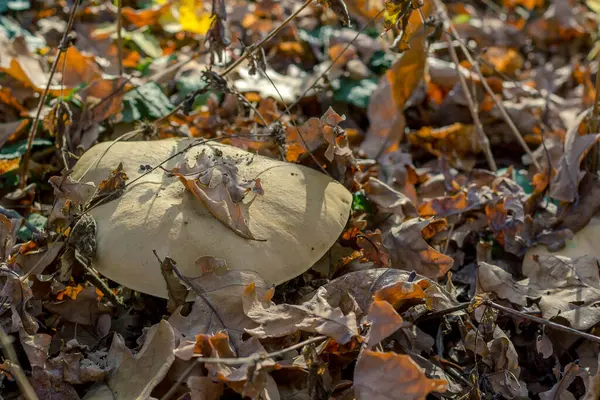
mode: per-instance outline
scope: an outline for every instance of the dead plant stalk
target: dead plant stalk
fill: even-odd
[[[71,32],[73,24],[75,18],[75,14],[81,0],[75,0],[71,9],[67,26],[64,32],[58,49],[58,53],[51,67],[48,79],[47,84],[38,103],[36,114],[29,133],[26,150],[23,159],[23,163],[21,167],[20,182],[20,188],[22,189],[26,186],[28,166],[31,154],[31,150],[36,133],[42,110],[51,85],[52,80],[56,72],[60,58],[70,45],[69,40],[69,33]]]
[[[484,131],[483,126],[480,120],[478,111],[475,106],[474,101],[465,78],[460,71],[460,63],[456,51],[452,45],[451,40],[448,36],[446,40],[449,46],[448,49],[455,65],[458,76],[469,107],[470,112],[479,137],[480,142],[490,168],[493,172],[497,172],[497,166],[491,150],[489,141]]]
[[[509,127],[515,138],[519,143],[525,152],[531,159],[533,164],[537,170],[541,172],[542,169],[539,163],[535,158],[524,139],[512,120],[502,102],[493,91],[487,82],[480,69],[478,63],[471,55],[469,50],[465,45],[463,40],[448,16],[446,8],[441,0],[434,0],[435,3],[440,15],[444,21],[444,25],[449,29],[453,37],[457,40],[464,55],[471,65],[473,69],[478,76],[484,89],[490,96],[502,115],[503,118]]]

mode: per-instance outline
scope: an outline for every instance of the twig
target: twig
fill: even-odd
[[[117,0],[117,51],[118,59],[119,77],[122,77],[124,73],[123,62],[123,43],[121,30],[122,30],[122,0]]]
[[[294,19],[307,7],[314,1],[312,0],[305,0],[305,2],[285,20],[278,26],[274,29],[264,38],[256,44],[252,45],[248,47],[248,51],[235,61],[220,74],[221,76],[225,76],[231,72],[245,60],[251,56],[260,48],[267,42],[269,41],[281,31]]]
[[[471,114],[485,155],[489,166],[493,172],[497,172],[497,166],[492,153],[489,141],[484,131],[483,126],[480,120],[478,111],[475,107],[474,101],[465,78],[460,71],[460,63],[456,51],[451,43],[451,39],[447,36],[446,40],[449,46],[449,51],[456,68],[457,73]]]
[[[509,127],[515,138],[519,143],[525,152],[532,159],[532,163],[538,171],[542,171],[541,167],[531,151],[506,110],[501,100],[499,100],[487,82],[480,69],[478,64],[472,57],[468,48],[464,44],[459,33],[458,32],[448,16],[445,5],[443,4],[441,0],[434,0],[436,6],[446,25],[453,36],[457,39],[462,51],[476,73],[479,77],[483,87],[490,96],[502,115],[503,118]]]
[[[26,187],[28,166],[29,163],[31,150],[36,133],[42,110],[51,85],[52,80],[56,72],[59,61],[62,55],[69,48],[69,34],[71,31],[75,17],[75,13],[80,2],[80,0],[75,0],[71,10],[67,26],[64,32],[58,49],[58,53],[52,65],[49,75],[47,84],[42,95],[39,100],[35,117],[31,129],[29,133],[26,151],[23,157],[23,162],[20,179],[20,185],[21,189]]]
[[[483,301],[482,305],[486,305],[504,313],[535,322],[556,330],[575,335],[588,340],[598,343],[600,343],[600,337],[565,326],[556,323],[543,318],[530,315],[498,304],[488,299]]]
[[[201,363],[200,359],[195,359],[181,375],[177,380],[170,388],[167,393],[161,397],[161,400],[169,400],[175,393],[183,381],[183,380],[187,378],[194,368],[200,365]]]
[[[0,343],[2,346],[5,358],[9,361],[10,373],[14,376],[23,396],[28,400],[38,400],[38,397],[19,364],[16,353],[8,336],[0,326]]]
[[[303,341],[291,346],[275,352],[263,354],[256,353],[246,357],[232,358],[206,358],[196,354],[195,357],[199,357],[198,360],[204,363],[211,364],[220,364],[234,366],[248,364],[253,364],[269,358],[273,358],[278,357],[288,352],[305,346],[306,345],[323,341],[329,339],[327,336],[318,336]]]
[[[317,84],[333,67],[336,63],[344,54],[349,48],[353,44],[369,25],[377,19],[386,9],[382,9],[373,17],[358,31],[354,37],[342,50],[323,72],[319,75],[311,85],[298,97],[296,101],[289,106],[290,109],[292,109],[299,104],[299,103]],[[278,121],[281,117],[276,120]]]
[[[288,25],[291,21],[297,17],[307,6],[311,4],[313,0],[306,0],[303,4],[279,25],[275,28],[264,38],[257,43],[247,47],[248,51],[242,55],[231,64],[222,72],[218,75],[223,78],[237,68],[241,63],[252,55],[266,43],[269,41]],[[162,122],[183,108],[185,100],[177,105],[173,110],[164,116],[153,122],[154,126],[158,126]]]
[[[331,177],[331,175],[325,170],[321,164],[316,158],[310,149],[302,133],[293,119],[291,113],[290,109],[285,102],[279,90],[275,84],[269,76],[266,71],[261,71],[264,75],[269,81],[277,93],[281,101],[284,106],[292,124],[301,140],[306,150],[312,159],[323,173]]]

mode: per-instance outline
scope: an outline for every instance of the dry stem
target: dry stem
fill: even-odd
[[[23,158],[23,163],[21,168],[20,187],[22,189],[26,186],[27,180],[28,162],[29,164],[31,150],[36,133],[41,114],[42,109],[49,91],[52,80],[57,69],[58,63],[62,55],[67,49],[69,47],[68,36],[72,28],[75,17],[75,13],[81,0],[75,0],[75,1],[71,10],[67,26],[63,35],[58,49],[58,53],[52,65],[47,84],[38,104],[36,114],[31,129],[29,133],[26,151]]]
[[[282,30],[306,8],[311,4],[313,0],[305,0],[304,3],[278,26],[271,31],[268,35],[257,43],[249,46],[247,51],[231,64],[222,72],[219,75],[223,78],[234,70],[245,60],[251,56],[267,42],[275,36]],[[185,101],[183,101],[175,107],[171,112],[155,121],[153,126],[158,126],[160,123],[176,113],[182,108]]]
[[[445,5],[439,0],[434,0],[437,8],[446,25],[450,31],[453,37],[457,39],[462,51],[476,73],[479,77],[483,87],[490,96],[500,111],[503,118],[509,127],[515,138],[519,143],[525,152],[531,159],[533,164],[537,170],[541,172],[542,169],[539,163],[535,158],[524,139],[512,120],[502,102],[493,91],[487,82],[481,71],[477,62],[471,55],[469,50],[465,45],[460,35],[448,16]]]
[[[2,346],[4,355],[10,366],[10,373],[14,376],[24,398],[28,400],[38,400],[38,397],[19,364],[16,353],[8,336],[1,327],[0,330],[0,343]]]
[[[489,166],[493,172],[497,172],[497,166],[492,153],[489,141],[484,131],[483,126],[480,120],[478,111],[475,106],[472,95],[465,78],[460,70],[460,63],[456,51],[451,43],[451,39],[447,37],[446,40],[449,46],[449,51],[452,59],[455,65],[458,76],[473,119],[474,124],[477,130],[479,138]]]
[[[119,77],[123,76],[124,72],[123,61],[123,43],[121,30],[122,30],[122,0],[117,0],[117,45],[118,59]]]

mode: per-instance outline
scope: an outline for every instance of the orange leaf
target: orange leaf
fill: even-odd
[[[420,369],[410,356],[388,352],[384,353],[365,350],[359,358],[354,371],[354,387],[357,400],[387,400],[395,398],[406,400],[424,400],[428,394],[434,391],[445,392],[447,384],[446,380],[434,379],[429,379]]]
[[[385,287],[377,291],[374,296],[374,301],[384,301],[389,303],[395,308],[399,308],[408,300],[422,300],[426,299],[426,294],[421,286],[426,284],[420,284],[413,282],[408,282],[400,281]]]

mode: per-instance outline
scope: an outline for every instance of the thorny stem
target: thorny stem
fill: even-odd
[[[122,27],[122,4],[123,0],[117,0],[117,45],[118,59],[119,77],[123,76],[124,72],[123,61],[123,48],[122,31],[121,33]]]
[[[4,355],[9,364],[10,372],[14,376],[24,398],[28,400],[39,400],[34,390],[18,362],[18,359],[15,351],[10,339],[0,326],[0,345],[2,346]]]
[[[452,45],[449,36],[446,40],[449,46],[449,51],[456,68],[457,73],[473,120],[475,127],[476,127],[481,144],[483,150],[490,168],[493,172],[497,172],[497,166],[492,153],[489,141],[484,131],[483,126],[480,120],[478,111],[475,106],[471,92],[464,76],[460,71],[460,63],[456,51]]]
[[[445,6],[440,0],[434,0],[437,8],[443,20],[453,36],[457,39],[462,51],[476,73],[479,77],[482,85],[486,91],[488,93],[499,110],[514,136],[525,152],[531,159],[533,164],[537,170],[541,172],[542,169],[539,163],[535,158],[524,139],[512,120],[502,102],[496,95],[488,84],[479,67],[479,65],[472,57],[469,50],[464,44],[459,33],[458,32],[448,16]]]
[[[24,155],[20,179],[20,188],[22,189],[26,186],[27,180],[27,173],[31,150],[44,104],[50,88],[52,80],[57,69],[58,63],[62,55],[67,49],[69,46],[68,38],[72,28],[75,17],[75,13],[81,0],[75,0],[71,10],[67,26],[63,35],[58,49],[58,53],[52,65],[46,87],[39,101],[35,117],[29,133],[26,151]]]
[[[247,48],[248,50],[225,69],[225,70],[218,75],[224,77],[234,70],[245,60],[251,56],[267,42],[269,41],[281,31],[307,7],[311,4],[313,0],[306,0],[304,3],[278,26],[271,31],[268,35],[257,43],[252,45]],[[158,119],[154,122],[154,126],[158,126],[159,124],[173,115],[181,109],[186,101],[182,101],[170,112],[164,116]]]

